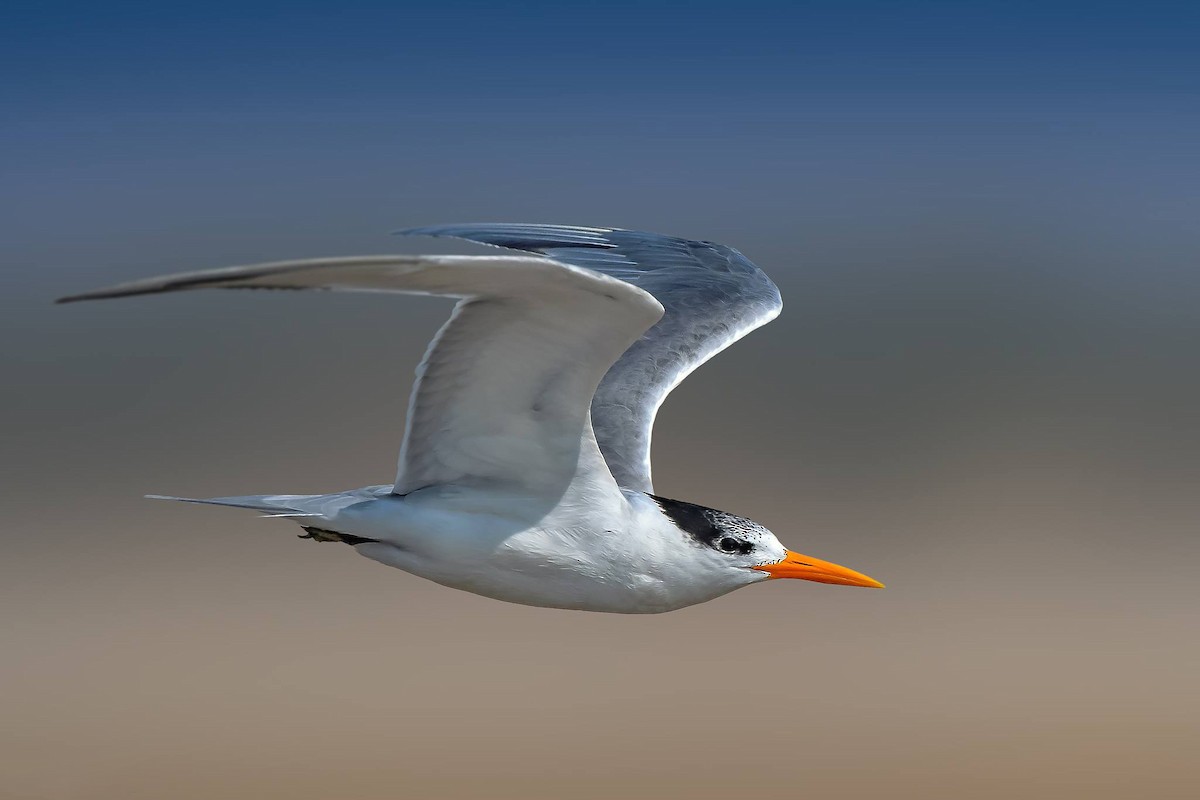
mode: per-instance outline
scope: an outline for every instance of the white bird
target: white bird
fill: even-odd
[[[650,446],[653,421],[665,396],[696,367],[781,312],[780,292],[764,273],[736,250],[716,244],[609,228],[507,224],[468,224],[409,230],[402,233],[457,237],[520,252],[483,256],[373,256],[286,261],[165,276],[64,298],[60,302],[207,288],[314,289],[440,295],[460,300],[417,369],[395,483],[324,495],[260,495],[205,499],[163,498],[246,508],[296,521],[316,540],[348,543],[366,557],[445,585],[497,599],[536,606],[620,613],[654,613],[680,609],[771,578],[798,578],[833,584],[882,588],[882,584],[851,569],[789,551],[764,526],[734,514],[654,495],[651,479]]]

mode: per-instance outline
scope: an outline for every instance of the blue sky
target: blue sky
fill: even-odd
[[[1195,91],[1200,80],[1197,11],[1188,4],[1130,3],[852,3],[429,3],[62,3],[5,4],[2,51],[5,101],[30,110],[94,109],[195,110],[293,107],[311,102],[346,109],[400,104],[505,99],[528,102],[549,98],[582,115],[590,104],[613,100],[659,108],[686,108],[688,103],[719,100],[777,102],[812,94],[944,94],[1167,93]]]

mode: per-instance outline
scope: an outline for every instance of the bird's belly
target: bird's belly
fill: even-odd
[[[590,503],[583,513],[578,505],[548,504],[535,498],[517,499],[508,493],[492,496],[485,492],[436,490],[423,496],[391,497],[352,507],[336,520],[339,531],[381,541],[355,546],[359,554],[446,586],[505,601],[535,606],[620,613],[656,613],[678,609],[722,594],[666,570],[652,542],[622,524],[623,508],[602,508]]]
[[[602,574],[584,564],[557,563],[543,554],[500,553],[474,562],[446,561],[421,557],[394,546],[380,543],[359,545],[355,548],[364,556],[446,586],[499,600],[533,606],[614,613],[659,613],[684,607],[710,598],[694,598],[685,593],[673,591],[667,582],[648,574],[631,571]]]

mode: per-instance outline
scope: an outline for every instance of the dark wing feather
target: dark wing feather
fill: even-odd
[[[666,395],[698,366],[746,334],[775,318],[783,307],[779,291],[765,273],[736,250],[722,245],[649,233],[606,228],[500,223],[448,225],[411,229],[399,233],[458,238],[511,249],[543,254],[562,262],[594,270],[635,285],[653,295],[665,307],[665,315],[623,354],[602,380],[591,404],[592,422],[601,451],[619,486],[652,493],[650,450],[653,420]]]

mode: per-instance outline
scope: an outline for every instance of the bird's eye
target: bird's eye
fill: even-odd
[[[739,550],[741,544],[738,540],[731,537],[724,537],[718,542],[718,546],[721,551],[728,553],[732,553]]]

